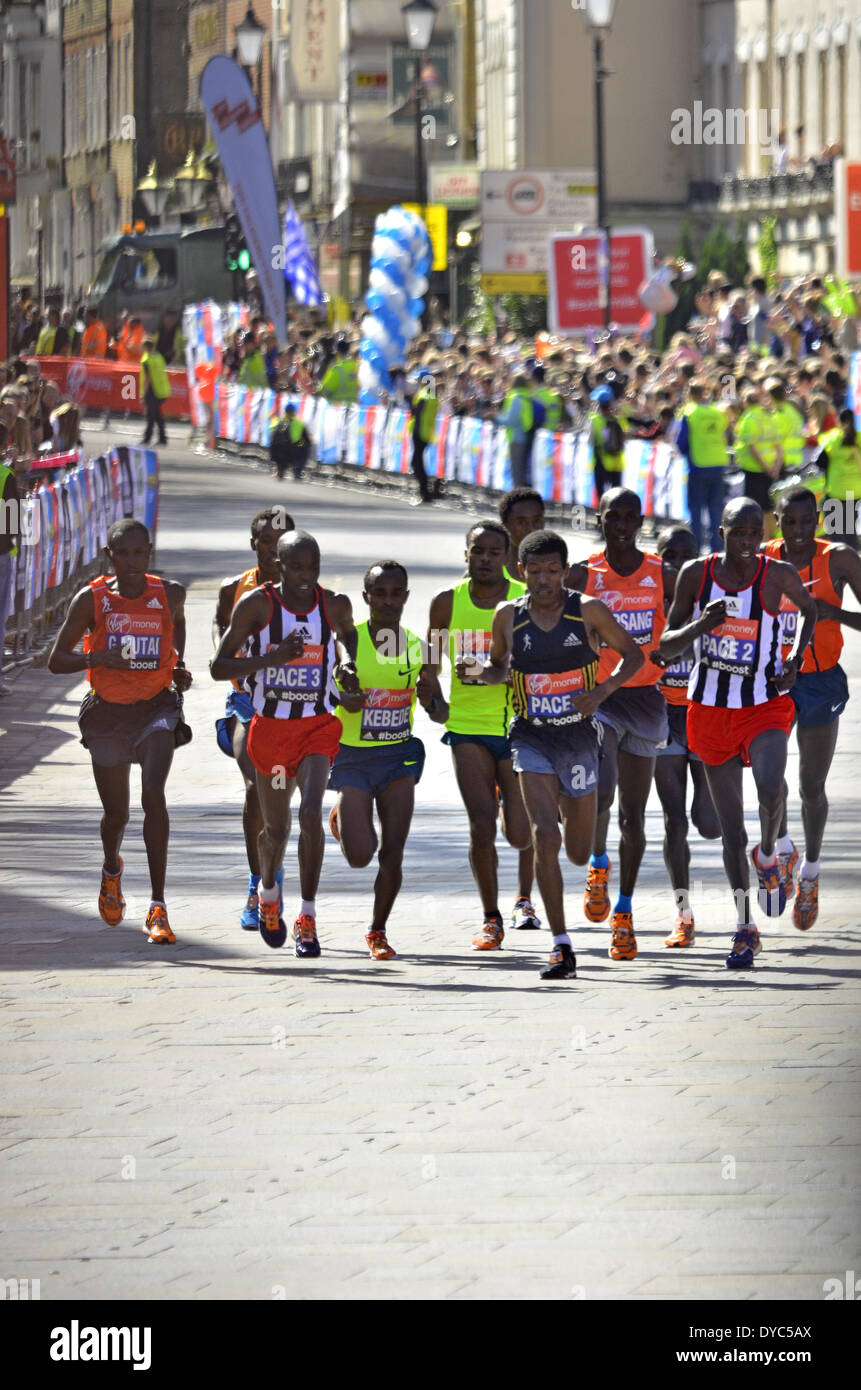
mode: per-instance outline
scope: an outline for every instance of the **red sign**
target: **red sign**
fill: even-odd
[[[549,268],[549,308],[551,333],[573,335],[603,328],[604,319],[599,290],[599,249],[603,240],[597,232],[575,236],[555,236],[551,238]],[[625,229],[611,234],[611,276],[610,321],[625,331],[640,328],[645,312],[639,297],[639,288],[650,273],[653,265],[653,249],[651,233],[644,229]]]
[[[14,203],[16,198],[16,166],[14,154],[8,141],[0,133],[0,203],[9,204]]]
[[[861,163],[850,163],[845,168],[846,187],[845,200],[845,214],[846,226],[845,230],[846,262],[842,270],[846,276],[861,276]]]
[[[145,405],[138,392],[139,368],[134,364],[104,359],[55,357],[43,356],[33,359],[43,376],[56,382],[64,394],[80,407],[123,413],[145,414]],[[186,369],[167,369],[172,395],[162,403],[162,414],[168,418],[190,418],[191,410]]]

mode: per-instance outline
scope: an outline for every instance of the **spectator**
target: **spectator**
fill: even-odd
[[[312,447],[312,439],[303,422],[298,419],[295,403],[286,403],[283,414],[272,433],[269,449],[270,460],[274,463],[273,475],[282,481],[287,467],[291,467],[295,481],[300,481]]]
[[[37,356],[48,356],[54,354],[55,345],[60,323],[60,314],[56,308],[50,308],[48,312],[47,322],[39,333],[35,350]]]
[[[841,503],[840,524],[834,525],[834,508],[826,515],[826,530],[830,541],[849,545],[857,551],[859,547],[857,531],[857,504],[861,496],[861,447],[858,442],[854,414],[850,408],[840,412],[838,428],[824,436],[817,463],[825,471],[827,499]]]
[[[519,372],[513,379],[512,386],[505,399],[502,410],[496,422],[505,429],[509,445],[513,487],[520,487],[529,485],[529,470],[534,411],[528,378]]]
[[[605,384],[595,389],[590,395],[594,407],[589,416],[589,428],[593,453],[595,485],[599,501],[607,489],[620,485],[623,473],[625,432],[615,413],[615,397],[611,387]]]
[[[171,390],[164,357],[157,351],[152,337],[145,337],[142,342],[143,351],[140,361],[139,384],[139,395],[144,400],[146,411],[146,430],[141,442],[144,446],[150,443],[154,429],[158,430],[158,442],[162,445],[168,444],[162,413],[162,402],[170,397]]]
[[[180,321],[180,316],[176,308],[170,307],[164,312],[156,337],[155,346],[167,365],[185,366],[185,341]]]
[[[725,470],[729,458],[727,446],[727,419],[723,410],[712,401],[710,388],[704,380],[695,380],[690,385],[690,403],[683,408],[677,446],[688,462],[688,507],[691,526],[699,551],[702,550],[704,537],[702,519],[704,510],[708,511],[710,523],[710,549],[715,552],[721,549],[719,530],[725,497]]]
[[[93,307],[85,310],[85,326],[81,344],[81,353],[82,357],[105,358],[107,354],[108,342],[108,336],[106,326],[99,320],[97,312]]]

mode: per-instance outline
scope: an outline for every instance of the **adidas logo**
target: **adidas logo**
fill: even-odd
[[[153,598],[147,603],[146,607],[149,609],[157,609],[161,610],[162,606],[160,602],[157,598]]]
[[[563,643],[563,647],[575,647],[580,645],[579,639],[577,638],[575,634],[571,633],[568,637],[566,637]]]
[[[649,575],[647,575],[640,581],[640,587],[651,587],[653,588],[657,587],[656,581]]]
[[[595,785],[597,781],[596,775],[594,771],[591,771],[587,779],[586,785],[589,786]]]

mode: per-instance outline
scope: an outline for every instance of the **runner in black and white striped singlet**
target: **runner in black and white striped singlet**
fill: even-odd
[[[717,582],[714,572],[715,561],[721,557],[711,555],[705,563],[702,584],[693,615],[696,621],[711,601],[726,601],[726,620],[713,631],[703,633],[695,643],[695,660],[688,688],[688,698],[698,704],[735,709],[762,704],[779,696],[773,680],[782,674],[781,625],[779,614],[769,612],[763,605],[762,590],[771,561],[761,555],[751,584],[740,590],[727,589]]]
[[[262,588],[270,603],[269,622],[247,640],[248,655],[257,657],[278,649],[291,633],[296,632],[303,642],[302,655],[288,662],[262,667],[245,679],[255,711],[264,717],[293,720],[323,714],[333,714],[337,705],[337,693],[333,673],[336,662],[334,635],[319,584],[314,591],[315,604],[305,613],[296,613],[286,606],[276,585],[267,582]]]

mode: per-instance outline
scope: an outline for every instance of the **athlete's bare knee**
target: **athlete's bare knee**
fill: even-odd
[[[154,786],[146,784],[142,787],[141,796],[141,805],[145,815],[164,813],[167,809],[163,784]]]
[[[558,822],[537,822],[533,827],[533,839],[536,861],[540,863],[554,862],[558,857],[562,842],[562,838]]]
[[[645,813],[644,808],[634,808],[620,811],[618,821],[621,835],[628,839],[635,839],[643,837],[645,832]]]
[[[825,779],[819,776],[801,776],[799,783],[799,791],[802,802],[809,805],[815,805],[825,800]]]
[[[356,843],[344,836],[342,831],[342,846],[346,860],[351,868],[360,869],[367,867],[371,862],[376,851],[376,842],[364,839]]]
[[[322,812],[319,806],[308,806],[302,805],[299,810],[298,817],[300,833],[304,835],[313,835],[322,833]]]
[[[689,825],[688,819],[684,812],[675,811],[665,812],[663,817],[666,835],[669,841],[674,842],[679,839],[687,840]]]
[[[484,850],[492,848],[495,843],[497,830],[496,820],[488,817],[480,817],[470,821],[470,839],[473,849]]]
[[[748,837],[745,828],[742,826],[723,832],[723,843],[725,855],[744,855],[748,844]]]

